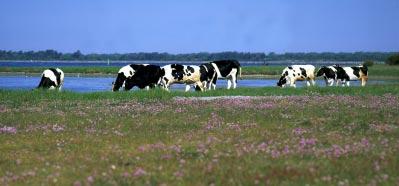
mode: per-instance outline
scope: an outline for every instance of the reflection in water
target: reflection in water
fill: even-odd
[[[112,90],[111,89],[112,83],[115,79],[112,77],[65,77],[63,89],[64,90],[80,92],[108,91]],[[22,89],[27,90],[36,88],[40,80],[40,77],[11,76],[0,76],[0,89]],[[277,79],[245,79],[238,81],[238,87],[267,87],[276,86]],[[218,80],[217,84],[217,88],[227,88],[227,80]],[[171,86],[171,90],[184,90],[185,85],[176,84]],[[325,86],[324,80],[319,79],[315,82],[319,86]],[[384,81],[369,81],[368,84],[380,84],[384,83]],[[359,86],[361,82],[357,81],[351,82],[351,86]],[[305,82],[297,82],[297,87],[307,86]],[[191,89],[192,91],[195,89]]]

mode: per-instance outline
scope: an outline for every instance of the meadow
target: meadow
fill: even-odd
[[[361,87],[333,87],[291,88],[283,89],[274,87],[256,88],[239,88],[235,90],[220,89],[203,93],[195,92],[186,93],[178,91],[169,93],[158,89],[148,91],[80,93],[69,92],[0,90],[0,185],[7,185],[180,185],[306,185],[396,185],[399,180],[399,128],[399,84],[392,84]]]

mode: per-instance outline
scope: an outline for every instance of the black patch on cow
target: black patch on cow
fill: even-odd
[[[358,79],[360,76],[360,67],[351,67],[353,69],[353,73]]]
[[[125,77],[124,73],[120,72],[122,73],[118,73],[117,77],[113,85],[113,91],[118,91],[123,84],[127,78]]]
[[[363,66],[361,67],[360,68],[360,69],[364,75],[368,76],[368,67],[367,66]]]
[[[129,65],[134,69],[135,73],[130,78],[126,78],[123,73],[119,73],[117,78],[114,84],[114,91],[119,90],[119,89],[123,84],[124,81],[125,83],[125,90],[129,90],[136,86],[142,89],[148,86],[151,88],[154,88],[156,84],[157,84],[159,80],[165,73],[163,69],[156,65],[148,65],[134,64]]]
[[[187,70],[192,73],[194,73],[194,68],[190,66],[187,66]]]
[[[54,82],[49,78],[42,76],[41,80],[37,88],[41,88],[46,89],[50,88],[52,86],[56,87],[55,82]]]
[[[337,76],[337,80],[338,79],[342,81],[345,80],[349,81],[350,80],[348,75],[344,69],[342,67],[338,66],[334,66],[334,68],[338,71],[336,72]]]
[[[61,85],[60,84],[61,73],[59,72],[54,68],[49,68],[49,70],[51,70],[53,72],[56,77],[57,85]]]
[[[335,79],[336,75],[336,73],[331,69],[325,66],[324,66],[320,68],[316,75],[318,77],[324,75],[325,77],[326,78],[331,79]]]
[[[163,79],[165,81],[166,85],[169,81],[165,76]]]
[[[307,74],[305,69],[300,67],[301,73],[301,74],[303,77],[301,78],[307,77]]]
[[[288,71],[285,71],[284,76],[288,76]],[[298,75],[299,75],[299,74],[298,73]]]
[[[214,63],[218,68],[222,77],[225,77],[230,74],[230,73],[234,68],[237,69],[237,74],[239,74],[241,64],[236,60],[217,60],[219,61],[214,61],[210,63]]]
[[[288,68],[288,69],[292,70],[293,69],[290,65]]]
[[[294,77],[297,75],[293,74]]]
[[[172,71],[172,75],[174,78],[175,79],[179,81],[183,80],[183,77],[185,73],[184,72],[184,66],[179,64],[171,64]]]

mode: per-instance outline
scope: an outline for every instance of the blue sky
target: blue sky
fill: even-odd
[[[168,52],[173,53],[237,51],[248,52],[325,52],[384,51],[399,51],[399,0],[196,0],[59,0],[0,0],[0,50],[36,50],[53,49],[63,52],[72,52],[79,49],[84,53]]]

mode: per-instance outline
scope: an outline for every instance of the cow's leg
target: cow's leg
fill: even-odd
[[[233,89],[236,89],[237,83],[237,73],[234,75],[232,75],[232,79],[231,80],[233,85]]]
[[[334,79],[330,79],[327,81],[329,81],[328,85],[331,86],[335,85],[334,84]]]
[[[210,82],[206,82],[208,86],[208,90],[211,90],[212,88],[212,81],[208,81]]]
[[[310,80],[306,80],[306,82],[308,87],[311,85],[309,81]]]
[[[339,78],[336,82],[336,86],[340,86],[338,85],[340,84],[342,80],[340,79]]]
[[[188,92],[190,90],[191,86],[192,85],[186,85],[185,92]]]
[[[329,86],[329,79],[328,78],[324,76],[324,81],[325,79],[326,86]]]
[[[347,81],[346,84],[349,88],[350,85],[350,81]]]
[[[230,89],[231,87],[231,83],[232,85],[231,79],[227,79],[227,89]]]
[[[347,80],[343,80],[341,83],[342,87],[345,87],[346,81]]]
[[[296,85],[294,80],[290,80],[290,86],[296,88]]]
[[[217,78],[216,76],[212,81],[212,85],[214,90],[216,90],[216,86]]]
[[[144,88],[148,91],[150,88],[151,87],[147,86]]]
[[[310,82],[311,80],[311,85],[314,86],[315,86],[315,79],[311,79]]]
[[[201,89],[199,90],[204,91],[204,86],[202,82],[201,81],[197,81],[199,82],[196,82],[196,85]]]

